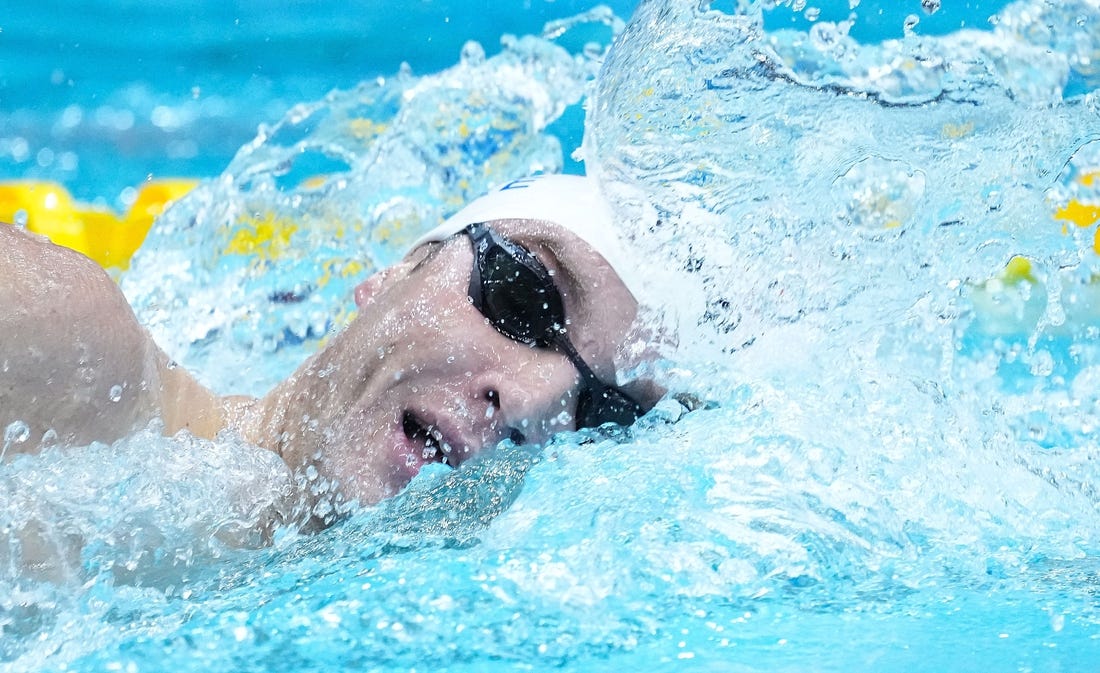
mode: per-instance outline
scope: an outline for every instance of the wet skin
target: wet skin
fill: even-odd
[[[278,452],[289,466],[303,474],[314,474],[321,491],[338,490],[346,497],[368,505],[397,493],[430,461],[456,466],[506,438],[521,442],[543,442],[555,432],[572,429],[579,373],[564,355],[553,350],[532,348],[498,333],[466,297],[474,255],[468,238],[459,236],[420,247],[398,264],[370,278],[356,289],[357,319],[264,400],[243,403],[231,424],[248,440]],[[614,381],[617,355],[623,352],[638,308],[633,298],[607,263],[576,236],[550,223],[504,220],[492,223],[492,227],[533,251],[551,271],[565,302],[568,336],[602,381]]]
[[[399,263],[375,275],[355,289],[359,315],[325,347],[264,398],[218,397],[169,360],[141,327],[114,282],[88,258],[7,226],[0,229],[0,431],[17,421],[28,426],[25,440],[6,448],[6,457],[38,450],[44,442],[71,445],[114,441],[159,417],[166,435],[182,430],[210,439],[227,428],[256,445],[276,451],[297,474],[312,478],[311,489],[369,505],[396,493],[429,461],[457,466],[503,439],[537,443],[560,431],[572,429],[579,376],[573,365],[558,351],[528,347],[497,332],[466,297],[474,257],[469,239],[461,235],[417,248]],[[491,222],[494,229],[531,249],[551,272],[564,301],[568,338],[602,381],[613,382],[623,353],[640,351],[645,339],[631,333],[637,304],[612,269],[587,244],[554,224],[532,221]],[[654,396],[639,383],[626,391],[646,403]]]

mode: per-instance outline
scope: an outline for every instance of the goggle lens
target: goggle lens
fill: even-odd
[[[643,408],[621,389],[602,383],[583,360],[565,334],[565,313],[563,300],[547,269],[531,252],[481,223],[469,225],[464,231],[473,244],[475,255],[468,294],[474,306],[486,317],[496,330],[515,341],[539,348],[554,348],[564,353],[579,371],[584,381],[576,406],[577,427],[595,427],[609,422],[627,426],[643,414]]]
[[[493,246],[486,251],[484,265],[480,270],[482,304],[479,308],[497,330],[517,341],[542,348],[552,347],[554,335],[559,331],[564,320],[564,309],[561,296],[553,285],[548,286],[535,272],[502,246]]]

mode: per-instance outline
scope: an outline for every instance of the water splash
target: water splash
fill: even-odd
[[[213,443],[184,435],[166,439],[156,426],[109,445],[97,444],[73,449],[49,448],[38,455],[19,455],[0,471],[0,665],[16,662],[41,662],[59,648],[81,654],[92,642],[51,641],[41,636],[70,628],[109,637],[137,606],[148,600],[150,623],[157,623],[156,613],[172,599],[188,595],[188,586],[204,578],[217,577],[217,563],[264,544],[280,521],[294,516],[295,499],[288,469],[276,455],[225,436]],[[167,620],[178,625],[179,614],[169,615]]]
[[[840,35],[844,58],[834,60],[835,48],[823,53],[801,33],[762,34],[760,15],[729,15],[677,3],[645,3],[605,66],[588,131],[588,156],[600,166],[611,189],[619,189],[624,206],[647,202],[654,210],[624,218],[640,247],[673,254],[675,268],[690,268],[699,276],[717,280],[687,313],[705,313],[718,336],[706,336],[725,350],[738,348],[802,311],[836,323],[830,311],[869,293],[884,311],[905,311],[914,297],[894,290],[902,282],[919,279],[940,305],[950,300],[939,291],[954,281],[988,278],[1015,253],[1050,257],[1056,267],[1072,249],[1052,225],[1044,190],[1054,185],[1062,168],[1098,130],[1096,97],[1062,97],[1073,54],[1050,53],[1049,44],[1021,42],[1025,29],[1000,27],[992,34],[964,31],[942,38],[858,45]],[[691,25],[696,39],[685,43],[666,23],[671,18]],[[1058,17],[1065,26],[1089,6],[1068,7]],[[889,287],[887,293],[853,291],[856,270],[864,288]],[[852,309],[843,317],[859,321],[878,312]],[[881,183],[869,190],[859,175],[868,171]],[[868,213],[873,213],[886,226],[869,232]],[[1003,54],[1005,42],[1013,45],[1012,55]]]
[[[204,183],[159,221],[121,284],[140,317],[163,347],[181,364],[199,372],[201,381],[220,391],[259,394],[284,377],[349,317],[351,289],[376,269],[392,264],[418,235],[502,178],[562,170],[562,148],[546,127],[579,100],[597,68],[596,54],[575,56],[551,42],[533,37],[506,37],[501,53],[487,59],[480,45],[467,44],[456,67],[420,78],[406,72],[292,108],[278,124],[264,129],[241,151],[220,178]],[[605,22],[604,12],[591,19]]]

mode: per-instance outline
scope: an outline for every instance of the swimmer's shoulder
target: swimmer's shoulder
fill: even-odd
[[[99,265],[81,253],[52,243],[46,237],[25,231],[9,225],[0,224],[0,287],[0,295],[7,299],[4,303],[10,318],[15,310],[25,311],[33,309],[49,312],[50,304],[59,301],[66,304],[71,298],[90,299],[99,298],[117,307],[120,301],[128,308],[117,285]],[[89,309],[103,308],[98,300]]]
[[[30,427],[30,438],[45,437],[51,429],[59,443],[83,445],[91,441],[113,441],[157,415],[158,366],[156,361],[159,351],[137,319],[117,284],[97,263],[78,252],[52,244],[42,237],[0,224],[0,364],[0,429],[17,420]]]

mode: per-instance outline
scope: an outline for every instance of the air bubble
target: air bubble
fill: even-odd
[[[108,396],[110,401],[115,403],[119,402],[122,396],[123,389],[122,385],[117,385],[112,386],[109,392]]]
[[[931,15],[938,11],[941,6],[941,0],[921,0],[921,6],[926,14]]]
[[[820,16],[821,8],[813,7],[805,9],[804,16],[807,20],[812,22],[817,21]]]

